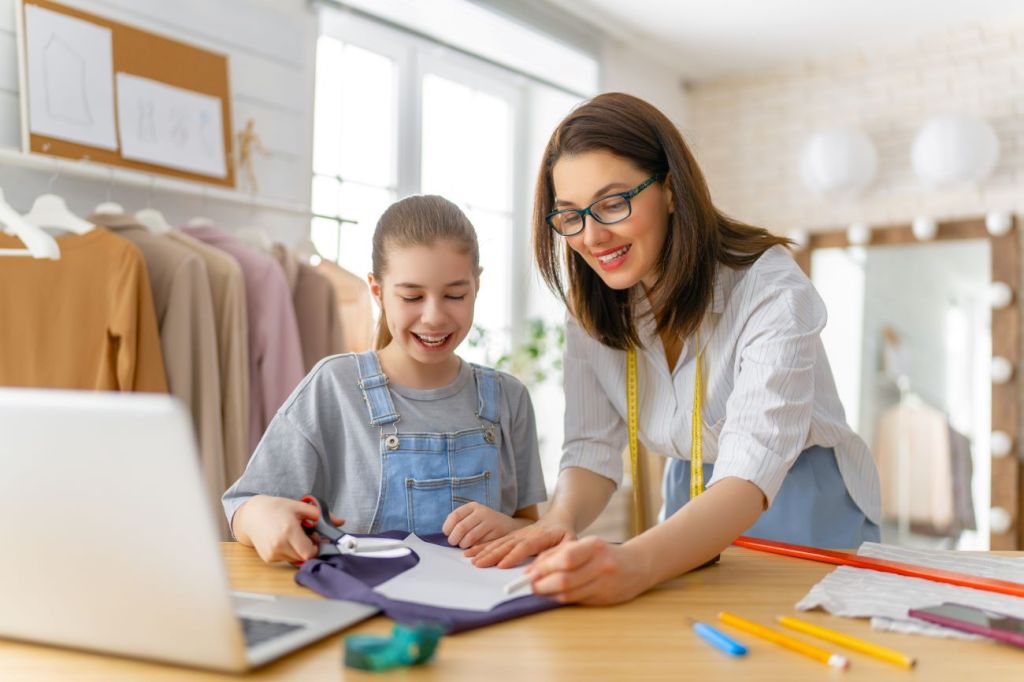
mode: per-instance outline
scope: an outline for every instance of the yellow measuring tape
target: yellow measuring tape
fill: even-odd
[[[639,473],[638,434],[638,397],[637,356],[635,348],[630,348],[627,352],[627,406],[628,440],[630,453],[634,500],[633,527],[633,534],[637,535],[644,531],[642,486]],[[703,492],[702,430],[701,423],[703,384],[702,379],[702,367],[703,351],[700,347],[699,333],[696,337],[697,349],[694,386],[694,399],[691,424],[691,459],[690,496],[691,500]]]

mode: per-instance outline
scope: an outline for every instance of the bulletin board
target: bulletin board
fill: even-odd
[[[227,187],[235,186],[230,88],[227,56],[46,0],[20,0],[17,15],[21,75],[22,129],[24,149],[29,152],[101,163]],[[83,137],[65,126],[87,125],[94,131]],[[45,35],[38,27],[69,27],[66,39],[57,29]],[[108,87],[113,106],[108,105]]]

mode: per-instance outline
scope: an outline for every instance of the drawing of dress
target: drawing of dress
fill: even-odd
[[[86,126],[92,126],[94,122],[89,106],[86,90],[86,66],[84,58],[72,47],[65,42],[57,35],[52,35],[44,48],[43,62],[47,110],[51,116]],[[70,83],[70,87],[65,86]]]

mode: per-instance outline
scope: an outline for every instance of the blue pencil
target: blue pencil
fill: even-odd
[[[693,629],[699,637],[719,650],[732,656],[743,656],[747,654],[747,648],[720,631],[705,623],[689,619]]]

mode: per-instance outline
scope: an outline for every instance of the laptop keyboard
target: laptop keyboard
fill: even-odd
[[[268,621],[242,617],[243,632],[247,647],[252,647],[304,627],[303,625],[299,625],[277,621]]]

